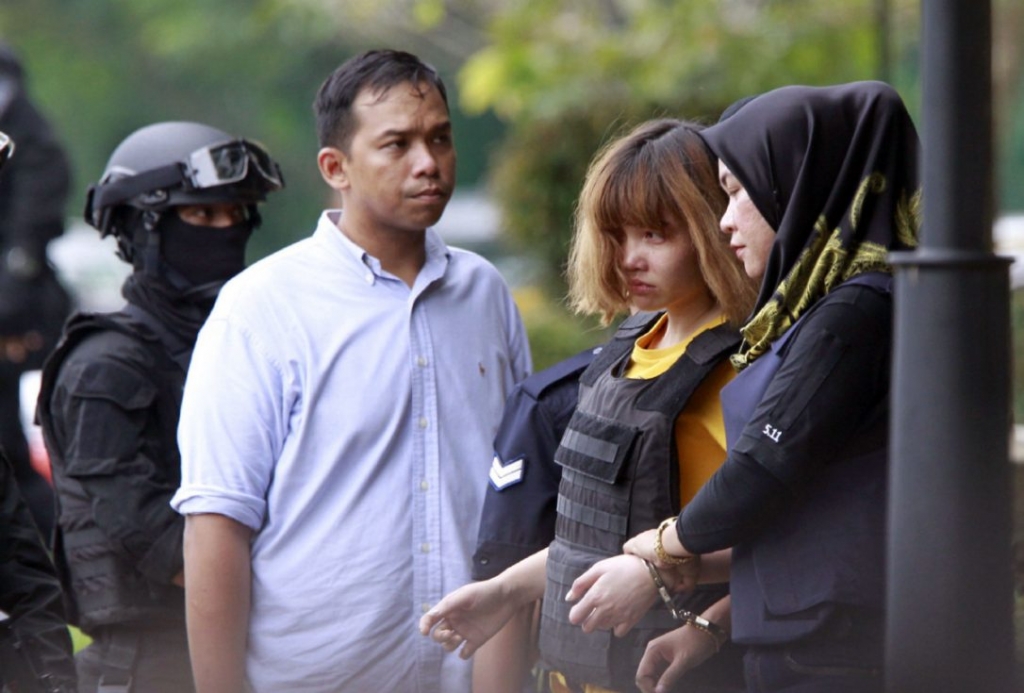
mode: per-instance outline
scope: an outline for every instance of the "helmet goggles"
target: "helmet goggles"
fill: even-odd
[[[243,182],[253,172],[261,194],[284,188],[283,176],[278,165],[261,146],[250,141],[239,139],[222,142],[195,150],[182,161],[122,177],[108,175],[98,184],[90,187],[87,195],[85,217],[88,223],[96,225],[103,210],[129,201],[141,195],[160,193],[156,199],[167,202],[171,191],[177,189],[187,191],[202,191]]]
[[[191,153],[185,163],[185,174],[188,181],[194,189],[204,189],[239,182],[249,175],[250,167],[263,179],[270,189],[279,189],[283,187],[283,178],[279,167],[261,146],[248,140],[240,139],[201,148]]]

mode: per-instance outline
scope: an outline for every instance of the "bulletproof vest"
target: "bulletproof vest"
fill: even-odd
[[[119,623],[182,621],[184,616],[183,590],[175,586],[155,583],[137,571],[129,560],[116,550],[94,522],[90,499],[79,481],[62,472],[66,467],[63,450],[55,430],[53,396],[58,374],[69,354],[88,337],[109,340],[111,349],[126,350],[139,349],[154,366],[148,375],[156,385],[154,397],[126,383],[117,404],[154,412],[154,428],[139,445],[162,456],[169,474],[180,474],[180,459],[175,439],[188,358],[172,358],[169,352],[180,351],[179,340],[162,328],[156,320],[130,303],[123,311],[110,314],[77,314],[69,320],[63,338],[44,366],[37,415],[51,460],[54,483],[58,491],[59,520],[54,539],[55,559],[68,602],[69,620],[87,632],[96,626]]]
[[[824,624],[838,604],[881,610],[884,599],[884,562],[888,443],[888,405],[880,402],[838,458],[831,461],[800,494],[800,502],[791,504],[749,541],[738,543],[733,550],[731,567],[732,611],[732,637],[735,642],[748,645],[776,645],[808,636]],[[814,309],[826,304],[827,298],[820,301],[771,346],[770,350],[746,368],[722,390],[721,397],[728,443],[733,448],[771,382],[790,343]],[[849,280],[841,286],[862,285],[884,293],[891,292],[892,277],[882,273],[865,273]]]
[[[667,372],[650,380],[629,379],[623,376],[635,338],[615,341],[602,351],[581,378],[579,402],[554,459],[563,468],[557,503],[556,537],[549,549],[546,586],[541,618],[540,649],[545,663],[575,681],[618,690],[634,690],[637,668],[648,641],[680,625],[663,605],[657,603],[625,637],[617,638],[608,630],[586,634],[567,620],[572,605],[563,599],[574,580],[597,561],[621,553],[624,541],[679,513],[679,465],[675,442],[675,422],[694,392],[718,364],[736,350],[740,340],[736,330],[724,324],[697,336]],[[727,593],[726,585],[707,585],[677,599],[678,605],[699,614]],[[654,323],[650,320],[635,333],[645,333]]]

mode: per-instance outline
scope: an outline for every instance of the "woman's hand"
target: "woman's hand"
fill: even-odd
[[[639,534],[626,541],[623,547],[624,553],[635,555],[648,561],[660,568],[657,556],[654,549],[657,538],[658,529],[650,529]]]
[[[634,556],[618,555],[598,562],[576,579],[566,597],[567,601],[579,601],[570,611],[569,618],[571,623],[581,626],[585,634],[601,629],[613,630],[615,636],[622,637],[637,623],[658,599],[657,590],[646,567],[640,559]]]
[[[655,566],[670,591],[674,593],[690,591],[696,586],[701,572],[701,556],[689,553],[681,545],[676,537],[675,523],[671,523],[662,532],[663,549],[671,556],[687,559],[682,563],[667,563],[661,559],[655,549],[658,539],[658,528],[645,531],[626,541],[622,549],[626,554],[633,555],[646,560]]]
[[[518,603],[506,596],[496,579],[467,584],[447,595],[420,619],[419,628],[421,634],[428,635],[443,646],[450,653],[462,646],[459,654],[461,658],[468,659],[515,615],[519,607]]]
[[[488,580],[468,584],[448,594],[419,620],[419,630],[424,635],[429,635],[450,652],[462,647],[459,655],[466,660],[492,637],[524,606],[543,597],[545,584],[545,569],[548,550],[543,549],[508,568],[497,576]]]
[[[643,693],[664,693],[671,690],[673,686],[686,672],[702,663],[715,654],[717,650],[714,640],[693,626],[683,626],[650,641],[637,669],[636,684]]]

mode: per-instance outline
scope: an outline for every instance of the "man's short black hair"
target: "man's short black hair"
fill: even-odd
[[[356,127],[352,106],[358,94],[366,88],[382,93],[397,85],[407,83],[432,86],[438,90],[447,108],[448,104],[446,89],[443,82],[435,68],[408,52],[386,49],[367,51],[344,62],[321,85],[314,103],[318,139],[321,147],[334,146],[346,150]]]

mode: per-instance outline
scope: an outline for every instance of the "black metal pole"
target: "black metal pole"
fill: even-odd
[[[894,366],[886,662],[886,687],[889,693],[973,692],[1008,693],[1017,690],[1013,680],[1013,592],[1010,565],[1010,351],[1008,261],[991,253],[992,204],[991,9],[990,0],[928,0],[923,3],[923,89],[922,112],[924,205],[923,244],[916,252],[896,254]]]
[[[892,80],[891,61],[891,42],[889,0],[875,0],[874,9],[878,50],[878,79],[887,82]]]

